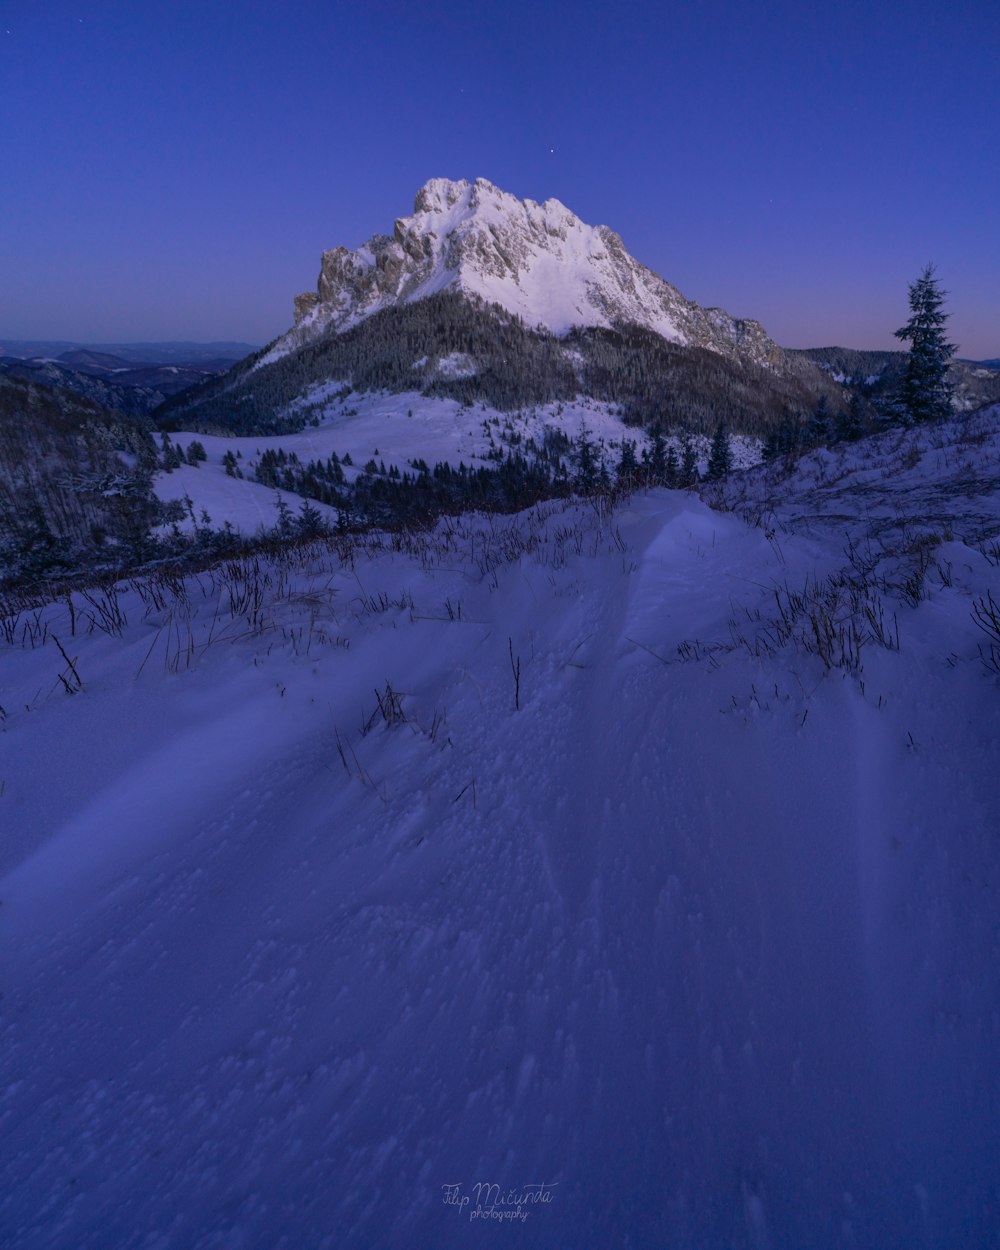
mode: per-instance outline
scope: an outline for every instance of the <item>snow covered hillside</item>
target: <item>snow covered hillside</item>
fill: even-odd
[[[195,438],[205,447],[208,459],[196,468],[188,465],[155,476],[155,491],[163,501],[189,499],[199,520],[204,512],[217,529],[228,523],[247,536],[276,523],[276,495],[296,514],[304,503],[300,496],[259,484],[253,476],[264,452],[277,451],[296,456],[302,465],[335,455],[352,463],[344,472],[348,482],[354,481],[365,464],[374,459],[389,470],[410,471],[414,462],[495,466],[497,457],[524,450],[532,439],[540,447],[548,430],[574,443],[584,434],[613,477],[624,439],[636,443],[638,456],[651,442],[644,430],[625,424],[615,406],[585,399],[505,413],[480,405],[465,405],[453,400],[426,397],[417,392],[339,395],[339,387],[315,387],[301,400],[301,409],[320,422],[291,435],[224,437],[179,431],[170,438],[184,452]],[[760,441],[735,434],[731,441],[736,466],[756,464],[760,457]],[[694,435],[692,439],[700,472],[704,472],[710,447],[707,437]],[[226,474],[224,457],[238,455],[241,478]],[[316,505],[328,522],[336,521],[336,508]],[[564,458],[571,470],[573,456],[571,447]],[[680,456],[680,442],[672,441]]]
[[[983,621],[1000,597],[1000,408],[969,421],[812,454],[789,479],[755,469],[724,484],[715,512],[693,494],[656,490],[620,503],[552,502],[515,516],[450,518],[426,535],[367,536],[234,563],[181,581],[161,577],[1,621],[0,844],[3,1021],[0,1051],[0,1227],[12,1247],[473,1247],[509,1237],[530,1247],[847,1248],[987,1246],[1000,1226],[1000,997],[996,893],[1000,870],[1000,681]]]

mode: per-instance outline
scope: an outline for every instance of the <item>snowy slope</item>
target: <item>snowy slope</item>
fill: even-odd
[[[418,458],[432,467],[437,463],[496,466],[490,455],[522,451],[530,438],[540,445],[547,429],[558,431],[574,442],[584,433],[613,475],[620,458],[622,439],[635,443],[640,456],[651,440],[644,430],[624,423],[616,407],[583,397],[573,402],[542,405],[530,409],[501,412],[484,405],[466,406],[453,400],[424,396],[418,392],[334,394],[343,388],[332,383],[309,390],[300,405],[320,422],[291,435],[228,437],[181,431],[170,436],[183,452],[196,439],[205,447],[209,459],[196,468],[187,465],[155,476],[154,489],[162,501],[190,499],[198,520],[206,511],[214,527],[221,528],[226,522],[248,536],[275,524],[277,495],[297,514],[304,501],[299,496],[265,487],[252,480],[255,467],[265,450],[295,453],[304,466],[310,461],[349,456],[355,466],[344,471],[350,481],[371,458],[407,473]],[[760,440],[735,434],[731,440],[734,464],[741,467],[759,463]],[[691,438],[700,472],[705,472],[711,443],[704,435]],[[226,476],[223,456],[239,453],[243,479]],[[315,504],[326,520],[335,520],[335,509]],[[681,453],[680,439],[672,435],[666,441]]]
[[[426,397],[417,392],[352,394],[346,399],[329,397],[324,393],[340,387],[315,387],[301,402],[321,423],[289,435],[228,437],[179,432],[171,437],[183,451],[196,438],[205,448],[209,459],[196,469],[188,466],[155,476],[155,491],[162,500],[190,498],[199,517],[203,508],[217,528],[228,522],[247,535],[275,523],[275,497],[277,493],[296,514],[304,501],[298,496],[264,487],[251,479],[263,450],[280,450],[296,454],[303,465],[312,460],[349,456],[355,467],[345,471],[349,481],[371,458],[408,473],[412,462],[488,465],[490,451],[511,451],[513,438],[541,440],[546,428],[555,428],[575,440],[584,429],[596,446],[602,447],[610,469],[618,462],[618,447],[625,436],[642,447],[649,441],[643,432],[627,426],[610,406],[586,399],[519,412],[501,413],[483,406],[469,407],[452,400]],[[244,480],[226,476],[222,458],[229,452],[240,455]],[[324,516],[335,517],[335,510],[318,505]],[[699,449],[704,455],[707,441],[699,440]]]
[[[1000,1217],[994,1165],[1000,1149],[1000,1035],[995,891],[1000,861],[998,678],[983,667],[971,605],[989,589],[1000,600],[1000,570],[988,544],[999,532],[997,411],[978,426],[879,445],[881,488],[860,445],[777,486],[759,470],[723,514],[676,491],[637,496],[613,515],[595,504],[547,504],[518,517],[447,520],[431,535],[359,542],[188,580],[185,597],[122,589],[122,636],[71,629],[64,603],[3,652],[0,881],[4,1010],[0,1051],[0,1220],[6,1244],[35,1247],[473,1247],[511,1236],[530,1247],[923,1247],[991,1245]],[[862,579],[860,666],[825,663],[812,641],[811,614],[853,620],[842,571]],[[949,520],[914,600],[901,584],[931,494]],[[877,520],[867,574],[845,552],[845,517],[864,531],[860,499]],[[899,647],[874,640],[862,607],[879,604],[898,630]],[[908,515],[904,477],[925,489]],[[514,1212],[518,1231],[493,1229]]]
[[[354,251],[339,247],[324,253],[316,291],[296,297],[296,327],[261,358],[256,367],[264,366],[327,330],[342,331],[394,303],[419,300],[447,289],[502,306],[532,327],[540,325],[561,336],[575,326],[606,326],[629,322],[647,327],[668,340],[770,363],[781,354],[757,322],[737,319],[720,309],[702,309],[628,254],[619,236],[606,226],[589,226],[557,200],[523,201],[481,178],[471,182],[434,178],[417,193],[413,215],[395,220],[393,236],[378,234]]]

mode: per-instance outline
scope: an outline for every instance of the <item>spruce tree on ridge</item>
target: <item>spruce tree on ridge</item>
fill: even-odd
[[[953,388],[948,377],[949,362],[956,349],[955,345],[946,341],[944,327],[949,315],[942,311],[945,295],[934,275],[934,265],[928,265],[918,279],[909,286],[910,320],[894,333],[896,337],[911,344],[899,393],[899,399],[906,417],[914,424],[946,418],[951,414]]]

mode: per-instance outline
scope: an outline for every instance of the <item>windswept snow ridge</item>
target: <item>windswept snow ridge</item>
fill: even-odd
[[[763,469],[723,488],[732,511],[714,512],[692,495],[658,489],[613,509],[599,501],[547,503],[518,516],[445,519],[430,533],[362,538],[119,589],[112,615],[78,598],[75,628],[63,600],[3,635],[0,935],[5,953],[0,1041],[0,1219],[6,1244],[51,1250],[145,1247],[474,1247],[512,1236],[528,1247],[770,1247],[777,1250],[991,1245],[998,1223],[1000,1036],[995,890],[1000,864],[998,682],[972,609],[989,594],[1000,603],[999,410],[970,423],[812,455],[782,487]]]

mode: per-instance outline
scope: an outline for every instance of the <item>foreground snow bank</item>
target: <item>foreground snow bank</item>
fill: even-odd
[[[657,490],[612,513],[600,505],[545,505],[519,517],[444,521],[433,534],[294,554],[282,565],[248,562],[174,586],[121,592],[123,624],[72,634],[63,604],[4,654],[2,938],[5,947],[0,1214],[12,1244],[51,1247],[472,1246],[510,1235],[529,1246],[848,1247],[987,1244],[1000,1218],[993,1164],[1000,1149],[996,908],[1000,689],[980,660],[971,603],[998,579],[988,555],[956,539],[915,607],[875,572],[846,565],[842,531],[812,522],[806,532],[714,513],[692,496]],[[815,643],[826,619],[860,630],[856,657]],[[867,581],[866,598],[809,599],[809,587],[836,587],[844,569]],[[877,638],[864,609],[878,602],[898,632]]]

